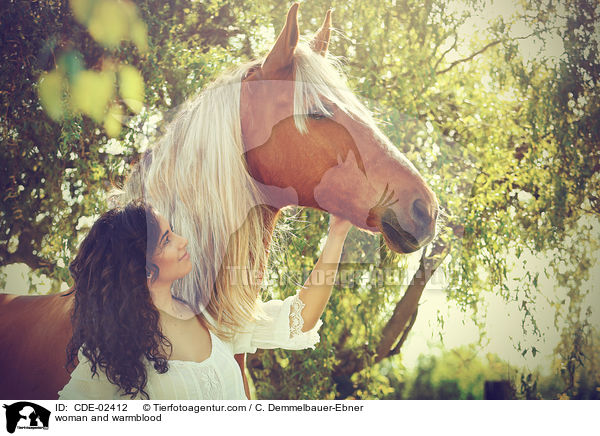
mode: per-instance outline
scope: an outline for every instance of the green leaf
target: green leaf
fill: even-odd
[[[76,50],[71,50],[66,53],[60,58],[59,63],[64,69],[67,77],[69,81],[73,81],[78,74],[84,69],[84,65],[82,59],[81,53]]]
[[[103,122],[108,103],[114,94],[114,77],[112,73],[106,71],[98,72],[86,70],[81,72],[75,79],[72,89],[72,96],[71,101],[74,109],[79,111],[89,116],[97,122]]]
[[[148,50],[147,25],[140,19],[136,19],[131,26],[130,35],[131,39],[137,47],[139,51],[143,53]]]
[[[69,4],[76,20],[83,24],[87,23],[91,16],[96,2],[95,0],[70,0]]]
[[[63,117],[64,109],[64,105],[62,99],[66,81],[63,74],[57,70],[42,74],[38,83],[38,92],[40,100],[44,109],[52,119],[56,121],[61,119]]]
[[[128,65],[123,65],[119,71],[119,91],[124,101],[131,110],[137,113],[141,111],[144,101],[144,81],[142,75],[135,67]]]
[[[109,136],[113,137],[117,137],[120,133],[122,124],[123,112],[120,105],[114,103],[109,109],[108,113],[104,120],[104,126],[105,130]]]
[[[112,0],[99,0],[95,6],[90,20],[88,24],[88,30],[94,39],[103,45],[111,48],[119,45],[121,41],[127,37],[129,33],[129,22],[124,3],[119,2]]]

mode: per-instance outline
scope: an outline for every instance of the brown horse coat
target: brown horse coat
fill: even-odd
[[[2,380],[0,384],[0,399],[58,399],[57,392],[69,381],[69,373],[64,369],[66,362],[66,348],[72,334],[70,315],[73,305],[73,295],[62,297],[66,292],[59,294],[36,296],[23,296],[8,294],[0,294],[0,309],[3,315],[0,319],[0,360],[0,372]]]

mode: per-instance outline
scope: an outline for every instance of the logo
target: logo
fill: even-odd
[[[14,433],[16,428],[23,429],[48,429],[50,416],[51,412],[43,407],[31,402],[22,401],[7,405],[2,405],[6,410],[6,426],[8,433]]]

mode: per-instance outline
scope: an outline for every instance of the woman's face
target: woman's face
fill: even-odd
[[[158,276],[154,282],[170,283],[187,275],[192,269],[192,265],[189,254],[186,249],[188,241],[172,231],[171,227],[165,218],[157,214],[158,221],[160,226],[159,238],[152,261],[159,269]]]

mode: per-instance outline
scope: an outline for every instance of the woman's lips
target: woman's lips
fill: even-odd
[[[188,252],[186,252],[185,255],[180,258],[180,262],[181,261],[188,259],[190,258],[188,257],[190,257]]]

